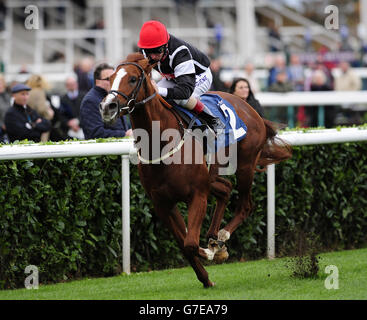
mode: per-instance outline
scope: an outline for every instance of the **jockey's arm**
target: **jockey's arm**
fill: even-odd
[[[159,94],[166,98],[170,99],[179,100],[187,100],[192,94],[195,88],[195,74],[185,74],[175,78],[175,85],[171,88],[158,88],[158,90]]]

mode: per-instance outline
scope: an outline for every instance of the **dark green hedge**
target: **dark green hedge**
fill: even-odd
[[[24,272],[26,265],[38,265],[41,283],[56,282],[84,276],[108,276],[121,273],[121,157],[92,157],[86,158],[9,161],[0,162],[0,288],[22,287],[26,276]],[[291,251],[290,230],[297,228],[317,234],[324,249],[354,248],[367,244],[367,142],[328,145],[295,147],[292,159],[276,166],[276,246],[278,254],[286,254]],[[157,219],[139,181],[136,166],[131,166],[131,251],[133,271],[138,271],[187,265],[171,236]],[[255,205],[254,212],[232,236],[228,243],[231,259],[253,259],[266,256],[266,173],[258,173],[254,182],[253,194]],[[211,213],[215,205],[211,198],[202,232],[202,245],[207,246],[204,237],[209,225]],[[237,194],[234,190],[224,218],[226,222],[231,218]],[[185,212],[185,204],[180,208]]]

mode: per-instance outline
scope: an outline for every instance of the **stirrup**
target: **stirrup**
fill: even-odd
[[[202,112],[198,117],[204,121],[214,132],[216,134],[219,129],[223,129],[224,128],[222,123],[220,119],[209,114],[204,112]]]

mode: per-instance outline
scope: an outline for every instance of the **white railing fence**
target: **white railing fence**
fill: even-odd
[[[114,142],[108,142],[100,143],[92,140],[88,140],[83,142],[64,142],[60,144],[57,143],[52,145],[41,144],[11,145],[4,145],[0,147],[0,160],[19,160],[34,159],[59,158],[98,156],[121,155],[122,163],[121,177],[122,181],[121,185],[122,191],[122,242],[123,272],[130,274],[130,179],[129,156],[136,153],[133,139],[121,139]]]
[[[111,142],[105,142],[101,143],[90,140],[49,145],[48,144],[4,145],[0,146],[0,160],[17,160],[26,159],[59,158],[97,156],[121,155],[122,161],[122,242],[123,272],[130,274],[130,196],[129,159],[130,155],[136,154],[133,139],[121,139]],[[367,129],[352,128],[338,129],[313,130],[306,133],[298,131],[290,131],[282,132],[279,136],[288,143],[292,145],[305,145],[367,141]],[[268,206],[267,211],[267,236],[268,242],[267,254],[269,259],[274,259],[275,253],[275,165],[268,166],[267,183]]]

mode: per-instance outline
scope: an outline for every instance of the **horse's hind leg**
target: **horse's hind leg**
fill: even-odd
[[[250,214],[252,210],[253,206],[251,192],[254,175],[254,163],[249,163],[242,167],[238,169],[236,174],[237,176],[237,189],[239,193],[238,197],[238,201],[235,212],[235,215],[229,223],[222,229],[218,233],[218,241],[222,241],[224,242],[228,240],[230,236],[236,229]]]
[[[166,205],[162,205],[161,202],[155,206],[155,210],[160,219],[164,222],[167,227],[172,233],[185,257],[189,262],[196,274],[199,281],[203,283],[204,287],[209,287],[215,284],[209,280],[209,277],[207,272],[200,261],[199,258],[189,253],[185,249],[184,244],[184,240],[186,236],[186,227],[185,222],[176,205],[170,207]]]

